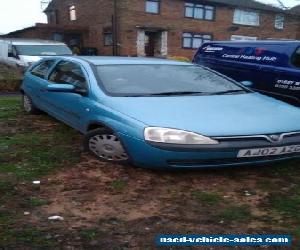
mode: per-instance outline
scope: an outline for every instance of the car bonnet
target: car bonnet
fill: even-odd
[[[147,126],[163,127],[180,129],[195,132],[209,136],[225,136],[248,135],[270,134],[288,132],[300,131],[300,109],[291,105],[257,93],[242,94],[205,96],[179,96],[157,97],[111,97],[107,100],[106,105],[124,114],[142,122]]]

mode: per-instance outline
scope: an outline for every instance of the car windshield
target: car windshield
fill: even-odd
[[[72,55],[72,52],[67,46],[63,45],[16,45],[15,47],[18,52],[19,55],[36,56],[46,56],[65,55]]]
[[[127,96],[140,96],[163,95],[207,95],[221,93],[247,92],[247,91],[234,82],[222,76],[207,69],[201,67],[190,65],[103,65],[97,67],[98,76],[100,77],[101,83],[107,92],[112,95]]]

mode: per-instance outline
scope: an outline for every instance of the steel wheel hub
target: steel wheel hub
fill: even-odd
[[[96,135],[90,138],[89,141],[89,147],[91,151],[101,158],[111,161],[124,161],[128,160],[128,156],[123,147],[119,139],[114,135],[111,135],[105,134],[103,135]]]
[[[26,112],[30,112],[32,109],[32,103],[29,97],[25,95],[24,94],[23,101],[23,105],[24,109]]]

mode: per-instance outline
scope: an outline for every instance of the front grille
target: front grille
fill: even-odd
[[[300,133],[299,131],[297,132],[280,133],[272,134],[260,135],[240,136],[219,137],[213,137],[213,138],[222,142],[236,142],[241,141],[245,142],[256,141],[261,141],[275,143],[285,143],[286,141],[293,140],[298,140],[300,143]],[[272,136],[278,136],[279,140],[276,140],[278,141],[272,139]]]

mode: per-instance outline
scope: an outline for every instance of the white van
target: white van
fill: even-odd
[[[7,38],[9,39],[4,39],[0,40],[0,62],[8,65],[13,66],[24,68],[28,67],[33,63],[38,61],[42,58],[47,56],[66,55],[72,55],[72,52],[69,47],[65,44],[60,42],[44,40],[22,39],[11,39]]]

